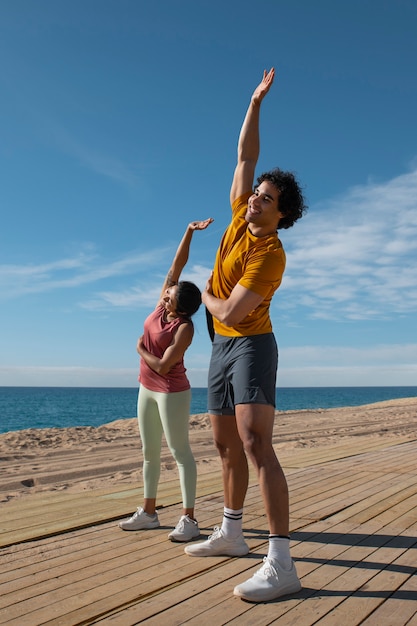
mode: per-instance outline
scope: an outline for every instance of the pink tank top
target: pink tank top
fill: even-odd
[[[153,355],[161,358],[166,350],[171,344],[179,326],[186,321],[182,318],[177,318],[171,321],[165,321],[164,317],[165,311],[164,307],[160,305],[146,318],[144,325],[144,346]],[[168,393],[184,391],[190,388],[190,384],[186,375],[186,371],[183,358],[164,376],[157,373],[148,366],[142,358],[140,360],[140,372],[138,380],[142,384],[149,390],[164,393]]]

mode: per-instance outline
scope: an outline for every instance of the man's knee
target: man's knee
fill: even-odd
[[[265,443],[260,436],[256,433],[248,433],[243,442],[243,447],[247,455],[252,459],[257,461],[261,461],[265,456]]]
[[[214,444],[222,460],[226,460],[232,464],[240,460],[243,454],[245,454],[243,444],[241,440],[236,440],[227,442],[223,440],[214,439]]]

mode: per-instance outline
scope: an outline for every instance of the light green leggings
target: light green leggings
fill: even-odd
[[[142,443],[144,461],[143,466],[144,498],[156,498],[160,473],[162,434],[164,432],[166,441],[178,467],[183,504],[183,508],[193,508],[195,503],[197,474],[195,460],[189,444],[189,424],[191,396],[191,390],[172,393],[165,393],[150,391],[141,385],[139,390],[137,408],[139,427]]]

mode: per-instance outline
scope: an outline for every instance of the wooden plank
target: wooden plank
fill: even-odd
[[[3,549],[0,576],[0,623],[15,626],[46,624],[73,626],[80,624],[97,623],[127,626],[143,622],[159,624],[208,623],[219,625],[226,623],[266,625],[272,623],[310,625],[316,622],[325,626],[358,623],[379,613],[383,618],[392,614],[389,599],[402,603],[404,620],[413,621],[415,613],[410,608],[416,571],[416,491],[411,472],[405,472],[417,450],[416,443],[391,446],[387,454],[374,450],[366,454],[297,469],[289,471],[290,491],[299,508],[292,516],[293,545],[292,550],[304,588],[292,598],[284,598],[275,603],[253,605],[232,597],[233,585],[246,579],[260,564],[267,548],[267,525],[256,481],[251,484],[246,502],[244,523],[251,554],[236,560],[224,557],[192,558],[184,554],[182,545],[169,542],[166,535],[178,519],[178,502],[172,503],[160,510],[163,528],[135,533],[121,532],[115,521],[98,524]],[[221,520],[222,494],[218,472],[206,482],[207,491],[197,499],[200,527],[210,529]],[[108,506],[120,506],[120,493],[111,491],[89,499],[89,507],[101,517],[102,497]],[[171,484],[167,488],[168,497],[174,497],[175,489]],[[339,510],[342,493],[345,497],[345,510]],[[359,504],[367,511],[362,518]],[[361,492],[363,502],[355,502]],[[328,513],[320,520],[320,510]],[[308,511],[313,519],[301,515]],[[343,474],[351,479],[344,482]],[[403,626],[407,621],[394,623]]]
[[[26,502],[25,498],[7,503],[3,509],[0,538],[0,546],[6,546],[12,543],[24,541],[37,537],[43,537],[62,532],[69,529],[81,528],[90,524],[121,518],[130,514],[136,507],[142,496],[141,487],[130,486],[119,490],[115,489],[99,490],[88,493],[89,497],[95,499],[94,504],[88,502],[84,493],[79,494],[59,493],[42,493],[31,495],[31,507],[34,515],[29,516],[25,515]],[[159,498],[161,506],[167,506],[180,502],[178,478],[161,484]],[[198,493],[199,497],[217,490],[221,482],[220,472],[215,472],[199,477],[198,486]],[[332,452],[333,456],[339,454],[357,455],[357,446],[351,445],[337,448]],[[323,482],[317,473],[317,481],[323,488]],[[292,497],[292,516],[296,498]],[[251,474],[251,481],[256,482],[252,469]],[[319,455],[319,451],[314,451],[314,455]],[[303,465],[304,461],[299,461],[299,465]],[[297,454],[303,456],[303,451]],[[386,450],[394,447],[390,445]],[[378,441],[378,446],[383,445]],[[300,511],[299,515],[304,516]]]
[[[25,579],[10,581],[9,588],[5,585],[2,590],[2,603],[12,607],[6,614],[6,621],[12,623],[14,618],[13,607],[19,603],[18,611],[30,608],[32,620],[44,619],[44,611],[50,611],[52,597],[61,610],[73,609],[80,602],[86,602],[87,607],[80,607],[82,611],[90,611],[90,606],[106,606],[107,611],[113,604],[115,594],[120,596],[122,604],[137,598],[137,585],[141,586],[141,596],[145,586],[149,586],[149,592],[153,592],[152,582],[160,586],[161,574],[164,578],[164,585],[176,583],[178,579],[178,551],[185,562],[182,569],[186,577],[195,575],[195,571],[205,567],[199,559],[191,559],[183,554],[183,546],[169,543],[167,548],[161,554],[160,541],[156,539],[161,533],[156,529],[139,535],[146,535],[146,543],[137,541],[134,536],[139,533],[124,533],[118,530],[119,535],[129,535],[131,547],[127,554],[120,554],[119,545],[101,553],[101,559],[91,560],[85,559],[83,554],[79,554],[77,561],[71,563],[67,572],[61,563],[54,569],[50,560],[47,568],[38,579],[32,573],[29,577],[32,589],[28,592]],[[139,563],[144,557],[152,562],[152,569],[143,570]],[[112,599],[101,599],[107,587],[112,590]],[[261,542],[256,537],[248,542],[254,547]],[[21,582],[22,590],[16,589],[16,582]],[[78,571],[80,560],[83,564],[82,572]],[[96,541],[101,543],[98,531]],[[57,576],[59,572],[59,579],[57,587]],[[152,544],[148,541],[152,536]],[[82,592],[85,587],[89,591]]]
[[[130,515],[142,500],[142,491],[137,488],[118,490],[113,488],[79,493],[41,493],[31,496],[30,508],[31,514],[27,515],[28,501],[24,499],[12,501],[5,506],[2,512],[0,539],[0,548],[16,543],[49,536],[70,530],[82,528],[97,523],[120,519]],[[158,496],[159,508],[181,503],[181,495],[178,481],[174,480],[161,483]],[[219,471],[200,478],[197,488],[197,497],[203,497],[221,489],[223,484]]]
[[[320,626],[333,626],[337,623],[341,624],[348,623],[353,626],[361,623],[379,608],[382,612],[381,605],[391,596],[393,591],[398,593],[399,588],[408,581],[411,575],[403,570],[404,566],[416,571],[415,554],[408,550],[402,552],[395,560],[391,560],[398,550],[388,553],[389,547],[378,553],[378,557],[387,566],[367,581],[366,586],[355,591],[343,602],[330,612],[319,622]],[[409,595],[409,600],[414,600]]]
[[[392,626],[395,624],[412,624],[411,618],[417,617],[417,576],[410,576],[407,580],[382,603],[366,619],[361,622],[361,626]]]
[[[289,452],[275,445],[275,449],[281,464],[286,469],[308,467],[345,458],[351,458],[362,454],[366,454],[373,450],[377,451],[382,450],[386,450],[391,447],[395,448],[398,444],[407,443],[413,444],[416,440],[415,435],[407,435],[409,436],[395,438],[391,445],[387,445],[387,441],[382,438],[378,438],[373,441],[358,441],[341,444],[330,445],[325,447],[309,448],[305,450],[297,450]]]

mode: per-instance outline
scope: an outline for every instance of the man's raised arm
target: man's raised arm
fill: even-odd
[[[269,72],[264,71],[263,78],[261,82],[254,91],[240,132],[238,143],[237,165],[235,170],[230,193],[230,200],[232,204],[235,199],[252,190],[253,182],[260,149],[259,130],[259,124],[260,106],[263,99],[268,92],[273,82],[275,72],[273,67]]]

